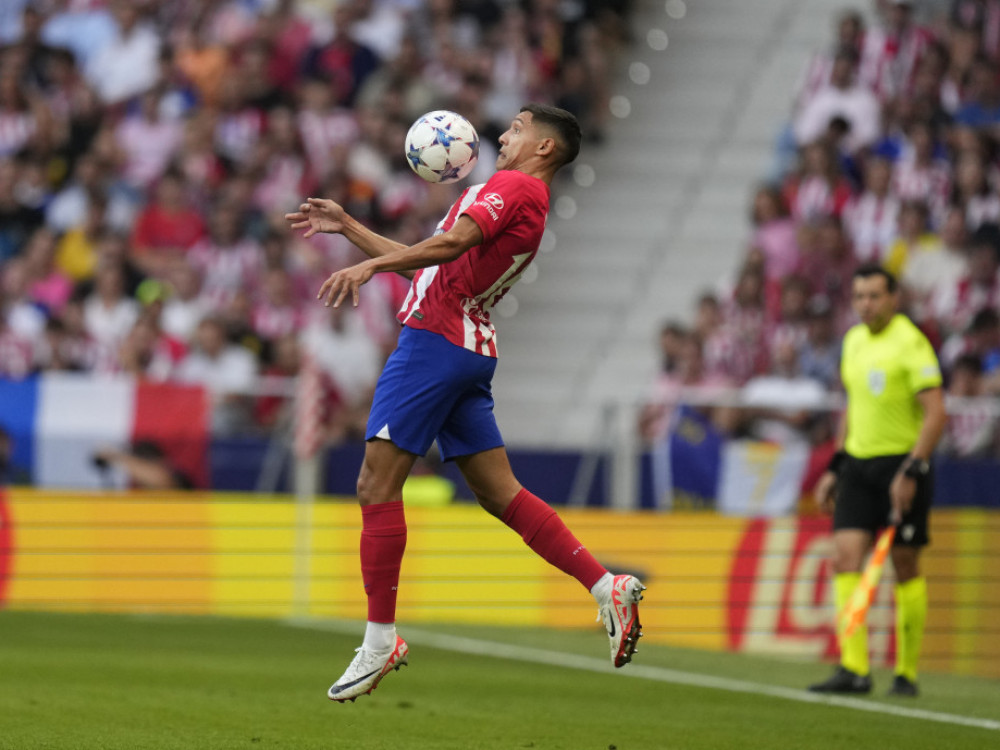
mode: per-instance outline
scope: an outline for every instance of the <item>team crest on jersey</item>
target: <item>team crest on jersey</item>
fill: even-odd
[[[884,370],[873,369],[868,372],[868,383],[870,391],[873,395],[878,396],[884,392],[886,385],[886,374]]]

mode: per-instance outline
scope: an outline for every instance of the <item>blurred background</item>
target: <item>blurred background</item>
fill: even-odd
[[[937,496],[927,568],[932,604],[924,663],[932,670],[999,676],[1000,401],[1000,0],[526,0],[163,0],[6,0],[0,12],[0,479],[0,608],[362,618],[353,495],[371,389],[399,331],[394,317],[408,286],[400,276],[376,276],[354,309],[329,310],[313,301],[322,279],[363,256],[338,235],[301,240],[282,218],[307,196],[331,197],[379,233],[408,244],[427,236],[463,187],[491,175],[498,137],[522,102],[542,101],[574,111],[584,128],[583,152],[554,185],[552,210],[538,259],[494,313],[500,349],[495,409],[520,481],[564,514],[606,564],[643,574],[654,591],[646,634],[661,643],[821,658],[834,654],[828,520],[818,516],[810,491],[833,451],[832,432],[842,401],[838,374],[840,338],[850,325],[849,278],[859,262],[879,261],[901,278],[905,311],[934,343],[944,370],[951,418],[936,461]],[[401,597],[401,619],[580,627],[593,615],[577,590],[521,549],[520,541],[478,510],[456,470],[431,454],[406,486],[411,532]],[[431,109],[452,109],[470,118],[482,138],[479,165],[464,184],[430,186],[411,173],[401,153],[412,120]],[[894,648],[891,571],[872,610],[876,662],[891,663]],[[469,595],[459,607],[449,590],[457,581]]]

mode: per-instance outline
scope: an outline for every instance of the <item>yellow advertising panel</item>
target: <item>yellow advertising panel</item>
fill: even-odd
[[[220,494],[121,494],[13,490],[0,497],[0,608],[182,613],[279,617],[298,615],[364,619],[365,605],[358,560],[360,514],[354,502],[327,500],[301,505],[286,497]],[[828,519],[741,519],[706,513],[628,513],[564,509],[560,513],[583,543],[612,571],[637,573],[649,587],[643,613],[644,632],[650,640],[691,647],[824,657],[835,655],[829,561],[830,531]],[[457,504],[437,508],[407,507],[408,545],[401,573],[399,608],[400,620],[594,628],[595,606],[587,591],[533,554],[515,533],[474,505]],[[1000,644],[993,624],[1000,607],[1000,579],[990,565],[992,551],[1000,548],[1000,514],[982,509],[938,510],[933,517],[933,543],[924,560],[932,600],[922,663],[927,669],[1000,676]],[[887,570],[869,614],[873,663],[890,664],[894,654],[892,576]]]

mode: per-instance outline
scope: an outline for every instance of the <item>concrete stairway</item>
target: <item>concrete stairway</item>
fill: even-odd
[[[619,61],[616,113],[629,115],[614,119],[604,146],[584,149],[571,176],[558,185],[547,235],[533,273],[519,283],[496,317],[502,356],[494,385],[499,423],[510,446],[586,447],[596,445],[607,429],[602,417],[608,404],[638,402],[656,374],[658,329],[665,319],[689,320],[697,294],[733,274],[749,234],[748,207],[753,188],[771,169],[776,136],[785,120],[797,77],[809,55],[829,42],[840,0],[637,0],[634,27],[635,44]]]

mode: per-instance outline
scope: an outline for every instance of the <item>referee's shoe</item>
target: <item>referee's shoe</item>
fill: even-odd
[[[870,675],[860,675],[839,665],[830,678],[822,682],[811,685],[807,689],[811,692],[826,693],[869,694],[872,689],[872,680]]]

